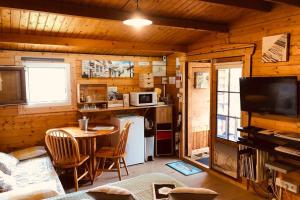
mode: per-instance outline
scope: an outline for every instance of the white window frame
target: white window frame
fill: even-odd
[[[28,104],[25,106],[31,108],[38,107],[52,107],[67,106],[71,106],[72,104],[71,84],[71,68],[70,63],[61,62],[41,61],[24,61],[23,64],[25,67],[25,72],[26,92],[26,97]],[[45,102],[41,102],[31,103],[29,100],[29,95],[30,91],[28,87],[29,73],[29,68],[43,68],[40,66],[33,66],[37,64],[41,64],[43,65],[47,64],[54,68],[64,68],[66,71],[67,78],[66,76],[67,100],[65,101],[59,101]],[[54,66],[57,65],[62,65],[61,67],[59,66]],[[54,76],[54,80],[55,82],[55,78]],[[49,68],[51,67],[46,67]]]
[[[242,73],[241,77],[243,77],[244,66],[244,62],[242,61],[238,61],[234,62],[214,63],[216,71],[217,70],[222,69],[227,69],[240,68],[242,69]],[[217,118],[219,114],[218,113],[218,104],[215,105],[217,105],[216,110],[216,137],[222,139],[223,139],[227,141],[236,142],[236,140],[230,140],[229,137],[229,131],[227,132],[228,136],[227,138],[223,138],[218,136],[218,122]],[[228,123],[227,121],[228,127],[228,131],[229,129],[229,120],[230,116],[229,115],[225,115],[228,117]],[[240,123],[242,123],[242,111],[241,114],[239,118],[240,119]],[[218,95],[218,84],[216,87],[216,95]],[[230,91],[228,91],[228,99],[229,97]],[[229,100],[228,103],[228,107],[230,103],[230,101]],[[218,76],[217,78],[217,85],[218,83]],[[216,99],[218,103],[218,98],[216,98]],[[229,106],[228,108],[228,114],[229,112]],[[218,73],[217,71],[216,73]]]

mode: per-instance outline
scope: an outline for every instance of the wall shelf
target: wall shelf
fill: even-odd
[[[138,106],[140,107],[135,106],[123,107],[105,108],[91,109],[78,109],[78,112],[83,113],[91,113],[104,112],[115,111],[130,110],[145,109],[149,108],[153,108],[166,107],[170,105],[161,105],[145,106]]]

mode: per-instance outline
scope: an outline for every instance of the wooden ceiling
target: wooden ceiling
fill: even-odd
[[[153,21],[154,25],[149,26],[138,30],[122,24],[122,20],[130,15],[135,9],[135,0],[31,0],[0,0],[0,49],[40,51],[112,54],[145,55],[166,55],[176,51],[185,51],[187,45],[191,44],[208,34],[227,31],[230,24],[241,17],[248,12],[267,12],[271,11],[275,1],[281,3],[291,3],[295,6],[299,6],[295,1],[289,0],[245,0],[241,1],[231,0],[140,0],[140,7],[144,14]]]

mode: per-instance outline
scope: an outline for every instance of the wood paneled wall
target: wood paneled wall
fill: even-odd
[[[47,129],[66,126],[76,124],[78,117],[80,117],[76,110],[76,94],[73,93],[76,91],[76,84],[79,82],[102,83],[108,84],[108,86],[117,86],[119,91],[123,93],[127,93],[131,91],[137,91],[141,90],[138,85],[138,78],[140,73],[152,72],[151,60],[162,60],[162,57],[149,57],[127,56],[90,55],[86,54],[48,53],[27,52],[15,51],[0,51],[0,65],[21,65],[20,58],[25,57],[64,58],[66,62],[71,64],[72,72],[72,98],[73,106],[55,110],[52,108],[32,109],[32,113],[29,108],[24,112],[23,106],[0,106],[0,151],[9,152],[13,150],[44,143],[44,136]],[[130,60],[134,62],[135,66],[135,73],[134,78],[122,78],[82,79],[81,76],[81,59],[99,59],[122,60]],[[103,113],[92,116],[93,121],[103,121],[103,119],[108,119],[110,113]],[[138,66],[138,61],[150,61],[150,66]],[[157,78],[155,80],[156,87],[160,87],[161,79]]]
[[[256,50],[253,56],[252,70],[253,76],[297,76],[300,80],[300,13],[300,9],[288,6],[280,5],[275,8],[271,13],[250,13],[232,25],[228,34],[217,34],[209,35],[198,42],[189,46],[189,54],[196,54],[202,52],[211,52],[216,49],[223,50],[229,47],[234,49],[234,44],[256,44]],[[264,63],[261,61],[262,49],[262,37],[279,34],[286,33],[290,33],[290,56],[288,62],[270,63]],[[300,118],[294,119],[277,116],[262,116],[257,114],[252,117],[252,125],[265,128],[289,131],[297,131],[300,135]],[[294,179],[299,184],[300,173],[298,172],[288,178]],[[298,195],[290,194],[289,199],[300,199]]]

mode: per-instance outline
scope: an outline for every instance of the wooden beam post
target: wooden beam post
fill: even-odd
[[[132,13],[120,10],[109,8],[78,4],[74,3],[67,3],[63,1],[53,0],[49,1],[33,0],[0,0],[0,7],[19,9],[29,10],[67,15],[89,18],[109,20],[113,20],[122,21],[131,17]],[[151,19],[154,25],[187,29],[201,30],[205,31],[228,32],[228,28],[227,24],[222,23],[210,22],[203,20],[193,20],[177,18],[168,17],[146,16],[147,18]]]
[[[243,8],[255,10],[266,12],[267,12],[271,11],[272,7],[272,4],[268,2],[266,2],[262,0],[201,0],[201,1],[209,3],[220,4],[225,5],[232,6],[240,8]]]
[[[73,47],[78,47],[83,49],[87,49],[91,48],[125,50],[132,51],[155,52],[159,52],[168,54],[175,52],[186,52],[186,47],[177,45],[154,44],[135,42],[126,42],[116,41],[102,40],[88,39],[70,38],[62,37],[46,36],[36,35],[22,34],[4,33],[0,33],[0,42],[11,43],[39,44],[42,45],[51,45]]]
[[[265,1],[276,3],[284,4],[293,6],[300,7],[300,1],[298,0],[267,0]]]

